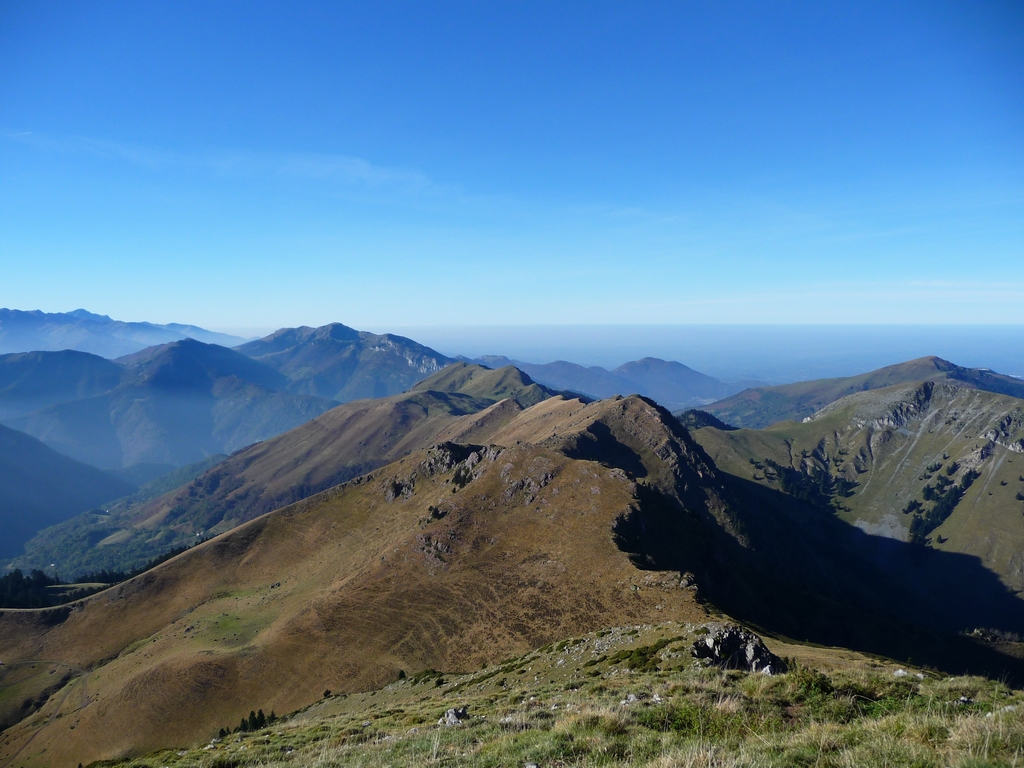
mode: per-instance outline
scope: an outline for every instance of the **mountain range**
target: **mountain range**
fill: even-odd
[[[897,384],[921,381],[951,381],[963,386],[1024,398],[1024,381],[985,369],[966,368],[934,356],[930,356],[886,367],[857,376],[815,380],[784,385],[752,387],[701,408],[732,426],[759,429],[784,420],[802,420],[830,403],[855,392],[883,388]]]
[[[1017,684],[1024,676],[1024,381],[930,356],[853,377],[740,390],[676,363],[647,358],[609,370],[562,363],[513,366],[504,358],[454,361],[409,339],[336,325],[282,330],[234,349],[189,338],[151,346],[111,360],[71,349],[0,355],[0,524],[18,543],[45,524],[10,565],[57,568],[61,575],[132,568],[178,547],[196,546],[102,592],[55,609],[0,609],[0,763],[67,766],[197,745],[253,709],[296,713],[328,698],[429,677],[441,689],[444,673],[488,668],[542,646],[557,655],[568,637],[601,637],[608,627],[682,626],[692,636],[709,619],[741,621],[791,645],[837,646],[949,673],[982,673]],[[566,650],[566,684],[578,685],[592,673]],[[528,700],[495,676],[493,696]]]
[[[126,570],[142,564],[172,547],[190,543],[198,536],[216,535],[264,513],[328,489],[441,440],[479,439],[525,408],[555,394],[512,367],[494,371],[459,362],[422,381],[407,393],[379,399],[357,401],[339,406],[278,437],[252,445],[160,497],[140,500],[131,497],[110,506],[103,515],[89,512],[43,532],[27,543],[26,554],[13,562],[25,570],[56,562],[60,572],[69,574],[106,569]]]
[[[76,350],[114,359],[150,347],[190,338],[207,343],[229,346],[235,346],[247,340],[239,337],[205,330],[196,326],[173,323],[163,325],[144,322],[129,322],[119,321],[81,309],[66,313],[45,313],[38,310],[26,311],[0,308],[0,354],[18,352]]]
[[[932,549],[975,557],[1013,593],[1024,596],[1024,400],[971,387],[950,379],[926,380],[854,393],[833,402],[800,423],[784,421],[763,429],[722,430],[711,425],[694,431],[695,436],[720,469],[769,489],[778,489],[800,497],[872,535],[916,543]]]
[[[342,402],[399,394],[454,361],[405,337],[365,333],[337,323],[321,327],[283,329],[265,338],[243,344],[232,350],[189,338],[155,346],[112,360],[76,350],[40,351],[0,355],[0,422],[37,438],[72,458],[105,469],[126,470],[136,484],[214,454],[231,452],[284,431]],[[563,363],[522,366],[539,383],[598,397],[639,392],[669,407],[706,402],[736,389],[678,363],[646,358],[609,371]],[[488,367],[505,367],[504,358],[487,358]],[[78,312],[70,314],[84,322],[100,316]]]
[[[493,368],[514,365],[538,382],[555,389],[579,393],[597,399],[619,395],[640,394],[655,400],[668,409],[675,410],[708,404],[762,382],[749,381],[726,383],[676,362],[649,357],[626,363],[612,370],[596,366],[588,367],[565,361],[542,364],[527,363],[500,356],[484,356],[473,361]]]
[[[13,368],[26,368],[30,362],[39,362],[36,370],[75,365],[82,371],[82,379],[99,382],[116,385],[99,394],[52,404],[31,412],[3,418],[6,425],[31,435],[64,454],[102,469],[117,469],[149,464],[159,474],[218,453],[228,453],[291,428],[335,406],[333,401],[283,392],[285,378],[272,369],[230,349],[187,339],[144,350],[113,362],[76,353],[61,352],[20,355]],[[19,395],[15,402],[24,403],[22,382],[35,377],[34,373],[24,375],[11,390]],[[6,361],[0,357],[0,370]]]
[[[589,402],[534,389],[521,374],[462,367],[417,392],[455,396],[459,388],[520,391],[525,403],[506,398],[474,412],[439,417],[425,446],[382,456],[383,466],[244,523],[123,584],[61,610],[3,612],[0,616],[0,659],[48,659],[45,668],[15,667],[5,674],[35,701],[23,715],[8,710],[0,754],[23,765],[68,765],[198,742],[255,707],[287,713],[321,700],[326,690],[343,693],[378,687],[420,670],[472,670],[564,638],[608,627],[706,621],[714,610],[797,640],[852,648],[952,671],[986,672],[1015,679],[1024,673],[1011,644],[957,634],[972,627],[1007,636],[1024,631],[1024,603],[975,557],[869,533],[816,503],[815,497],[721,468],[671,413],[639,395]],[[326,450],[309,429],[305,442],[281,438],[251,462],[293,469]],[[332,446],[359,443],[366,412],[332,425]],[[992,462],[1015,458],[1013,430],[991,441]],[[412,436],[416,426],[400,415],[393,423],[413,428],[395,435],[372,431],[380,446]],[[59,664],[70,672],[50,691]],[[396,402],[372,401],[388,412]],[[954,411],[971,406],[953,399]]]
[[[0,422],[31,435],[64,454],[103,469],[150,468],[134,472],[139,482],[217,453],[227,453],[281,433],[341,403],[360,397],[377,397],[398,394],[451,360],[400,336],[368,334],[336,324],[317,329],[286,329],[234,350],[188,338],[152,347],[112,360],[80,351],[40,351],[0,356]]]

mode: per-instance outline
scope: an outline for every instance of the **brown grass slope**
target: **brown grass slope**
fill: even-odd
[[[721,469],[767,487],[779,487],[778,474],[765,464],[767,459],[811,477],[825,475],[854,484],[848,495],[836,496],[832,502],[843,519],[875,534],[907,541],[914,518],[934,505],[925,496],[925,486],[961,485],[968,471],[980,473],[944,522],[926,536],[930,548],[976,556],[1017,595],[1024,591],[1024,400],[944,383],[922,382],[854,394],[831,404],[803,423],[783,422],[762,430],[724,431],[708,427],[693,433]],[[918,504],[920,511],[904,511]]]
[[[959,382],[959,385],[1024,398],[1024,381],[983,369],[974,369],[962,367],[937,357],[932,356],[913,360],[856,376],[817,380],[777,386],[751,388],[702,408],[733,426],[757,429],[785,420],[799,421],[819,410],[828,404],[853,393],[926,380]]]
[[[9,663],[25,659],[54,659],[91,671],[71,684],[83,685],[89,697],[57,697],[0,737],[0,755],[26,765],[66,765],[168,745],[194,743],[256,707],[286,711],[316,700],[323,690],[360,690],[394,680],[400,669],[472,669],[560,638],[618,624],[699,618],[703,613],[676,573],[641,572],[616,544],[613,528],[636,502],[637,486],[623,470],[568,456],[557,440],[472,450],[449,444],[417,453],[361,479],[260,518],[199,547],[138,578],[77,606],[61,623],[38,612],[6,612],[0,619],[0,657]],[[562,401],[561,413],[584,427],[615,421],[636,434],[638,454],[672,453],[678,474],[694,474],[676,448],[666,445],[651,404],[634,399],[591,407]],[[548,409],[507,434],[543,436],[557,408]]]
[[[506,366],[496,369],[491,369],[481,366],[463,362],[459,362],[448,366],[437,373],[412,387],[410,391],[428,391],[457,392],[494,401],[511,398],[524,407],[528,407],[556,394],[556,392],[534,382],[527,374],[513,366]]]
[[[195,534],[216,535],[272,510],[307,497],[372,470],[442,439],[484,440],[489,432],[527,406],[552,394],[512,367],[495,371],[459,362],[435,374],[408,393],[375,400],[362,400],[339,406],[284,434],[243,449],[180,488],[140,505],[113,506],[102,535],[84,529],[74,547],[88,561],[89,549],[108,558],[110,549],[138,553],[140,540],[152,540],[154,545],[134,558],[143,562],[173,546],[194,540]],[[454,425],[461,417],[478,412],[480,417]],[[61,552],[47,555],[60,560]],[[491,407],[507,399],[501,407]]]
[[[490,431],[489,447],[442,445],[419,451],[359,479],[251,521],[145,574],[62,612],[5,612],[0,618],[0,653],[7,675],[31,658],[58,661],[78,675],[0,737],[0,758],[22,765],[67,765],[164,746],[196,744],[255,708],[283,712],[319,699],[322,692],[364,690],[418,669],[468,670],[552,641],[608,626],[702,617],[693,589],[728,613],[789,635],[944,666],[1015,674],[1014,661],[973,640],[949,636],[949,625],[982,610],[1020,622],[1021,603],[964,556],[936,551],[924,562],[907,557],[922,548],[879,538],[890,549],[875,551],[863,531],[775,491],[722,473],[668,412],[638,396],[591,403],[548,398]],[[451,423],[477,430],[482,413]],[[905,578],[910,571],[926,574],[920,586]]]

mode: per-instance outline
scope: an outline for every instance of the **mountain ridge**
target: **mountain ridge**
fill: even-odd
[[[110,516],[87,521],[69,521],[58,530],[44,531],[29,544],[27,557],[15,562],[25,569],[44,562],[59,562],[67,572],[107,569],[125,570],[145,562],[165,550],[192,541],[197,534],[214,535],[277,508],[302,499],[394,461],[433,442],[471,438],[480,442],[525,407],[557,394],[534,383],[514,368],[493,370],[457,362],[401,395],[342,404],[287,432],[242,449],[188,483],[141,505],[112,505]],[[110,558],[119,550],[134,552],[131,560],[111,563]],[[77,537],[72,560],[68,561],[68,534]],[[137,542],[144,539],[154,542],[147,548],[139,549]]]
[[[900,384],[854,393],[827,405],[801,422],[783,421],[760,430],[744,429],[724,431],[711,426],[692,432],[722,470],[761,485],[807,496],[820,506],[868,532],[902,541],[915,540],[923,547],[978,557],[1014,593],[1024,596],[1024,526],[1020,525],[1024,504],[1024,400],[941,379]]]
[[[286,711],[321,699],[323,688],[346,693],[396,681],[400,670],[474,668],[580,631],[669,620],[704,620],[708,605],[773,631],[900,658],[910,655],[938,668],[1000,669],[1018,675],[1021,665],[980,641],[954,635],[964,623],[981,619],[1000,632],[1024,629],[1024,603],[982,572],[976,560],[955,553],[925,552],[904,543],[874,537],[818,509],[725,473],[669,412],[639,395],[593,402],[551,397],[516,413],[479,444],[434,443],[351,481],[253,519],[123,584],[59,612],[6,611],[0,617],[0,654],[4,659],[49,658],[92,670],[80,678],[95,702],[73,711],[76,730],[53,716],[64,704],[54,703],[10,730],[2,753],[10,754],[31,738],[31,749],[18,757],[28,767],[44,760],[68,762],[172,744],[212,732],[243,706]]]
[[[93,354],[71,350],[57,351],[38,351],[0,355],[0,419],[16,417],[54,405],[95,396],[108,392],[120,384],[123,370],[117,363]]]
[[[210,331],[191,325],[173,323],[164,325],[145,322],[130,322],[113,320],[109,316],[96,314],[80,309],[65,313],[48,313],[37,310],[19,310],[0,308],[0,354],[36,351],[59,351],[68,349],[95,354],[110,359],[129,354],[150,346],[191,338],[208,343],[232,346],[246,342],[244,338]]]
[[[271,387],[284,384],[284,376],[228,348],[187,339],[149,348],[120,359],[121,373],[117,387],[91,397],[58,403],[4,420],[8,425],[33,436],[66,455],[102,469],[126,468],[141,463],[183,466],[213,454],[226,453],[288,429],[334,406],[333,401],[282,392]],[[67,353],[39,353],[43,355],[59,355]]]
[[[927,380],[954,380],[979,389],[1024,398],[1024,381],[985,369],[965,368],[935,356],[928,356],[889,366],[856,376],[814,380],[783,385],[750,388],[722,400],[701,407],[729,424],[739,427],[762,428],[784,420],[800,420],[811,415],[826,405],[854,392],[882,388],[893,385]]]
[[[703,405],[739,391],[751,382],[728,384],[677,362],[648,357],[626,363],[611,370],[598,366],[584,366],[566,361],[539,364],[517,361],[501,356],[484,356],[471,361],[494,367],[508,365],[514,365],[537,381],[553,388],[582,394],[595,399],[602,399],[618,395],[640,394],[656,400],[670,410]]]
[[[454,361],[427,347],[407,338],[390,334],[376,334],[355,330],[339,322],[315,328],[305,327],[280,329],[266,337],[240,345],[236,350],[279,372],[286,380],[286,390],[293,393],[317,396],[341,402],[398,394]]]

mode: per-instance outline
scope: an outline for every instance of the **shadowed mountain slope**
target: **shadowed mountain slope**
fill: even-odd
[[[193,386],[198,381],[233,377],[269,389],[283,389],[287,382],[285,377],[270,367],[261,364],[233,350],[222,346],[205,344],[192,340],[184,341],[149,348],[120,358],[116,361],[125,366],[125,383],[135,385],[146,385],[172,391]]]
[[[496,371],[459,363],[436,374],[409,393],[380,399],[356,401],[337,407],[284,434],[241,450],[184,486],[144,504],[113,505],[111,515],[83,521],[70,521],[56,531],[45,531],[29,544],[27,557],[18,564],[25,568],[44,561],[66,563],[65,571],[94,570],[105,566],[126,569],[143,563],[167,549],[194,541],[196,534],[218,534],[266,512],[307,497],[442,440],[456,439],[480,441],[527,406],[553,394],[512,367]],[[119,552],[124,554],[123,563],[109,561]]]
[[[209,331],[195,326],[178,324],[161,325],[144,322],[122,322],[81,309],[66,313],[53,313],[0,309],[0,353],[11,353],[41,350],[48,351],[75,350],[110,358],[116,358],[152,346],[192,338],[206,343],[233,346],[243,342],[242,338]]]
[[[280,329],[267,337],[238,346],[238,351],[280,372],[287,379],[289,392],[331,399],[343,403],[358,399],[382,397],[401,393],[418,381],[438,371],[452,361],[433,350],[404,337],[387,334],[379,335],[355,330],[339,323],[314,328],[305,327]]]
[[[445,443],[413,453],[368,475],[247,523],[117,587],[62,611],[8,611],[0,615],[0,656],[7,662],[43,657],[72,666],[72,680],[40,709],[5,731],[0,756],[18,755],[18,765],[65,765],[202,740],[255,707],[283,712],[319,699],[322,692],[367,689],[419,669],[466,670],[577,633],[601,627],[703,617],[693,590],[734,615],[821,642],[841,640],[866,651],[913,654],[918,663],[1013,671],[1016,663],[980,643],[935,632],[983,613],[998,628],[1024,627],[1022,605],[973,559],[874,537],[785,495],[723,474],[668,412],[637,396],[589,403],[555,397],[523,411],[492,433],[489,447]]]
[[[53,525],[102,503],[118,498],[134,491],[135,487],[95,468],[80,463],[59,454],[27,435],[0,425],[0,558],[12,557],[20,552],[24,543],[42,528]]]
[[[514,365],[530,375],[533,380],[556,389],[569,391],[600,399],[617,395],[640,394],[653,399],[670,410],[708,403],[742,389],[746,384],[727,384],[676,362],[650,358],[630,362],[610,371],[598,366],[587,367],[564,361],[542,364],[525,363],[498,356],[485,356],[478,360],[488,366]]]
[[[123,368],[111,361],[95,355],[69,350],[56,352],[32,352],[4,355],[0,356],[0,419],[11,418],[53,405],[103,394],[120,385]]]
[[[142,463],[183,466],[217,453],[229,453],[254,442],[277,435],[333,407],[333,401],[279,392],[286,382],[281,374],[229,349],[188,339],[121,358],[121,384],[104,394],[54,405],[7,420],[8,425],[34,436],[65,455],[102,468],[122,468]]]
[[[883,388],[898,384],[930,380],[934,381],[949,380],[964,386],[1016,397],[1024,397],[1024,381],[983,369],[965,368],[934,356],[916,359],[853,377],[816,380],[777,386],[751,388],[702,408],[733,426],[759,429],[784,420],[798,421],[809,416],[830,403],[856,392]]]
[[[960,386],[949,381],[923,382],[857,393],[834,402],[802,423],[783,422],[762,430],[721,431],[710,426],[693,433],[721,469],[767,487],[780,488],[803,497],[868,532],[902,541],[913,540],[939,550],[976,556],[1016,594],[1024,591],[1024,400]]]

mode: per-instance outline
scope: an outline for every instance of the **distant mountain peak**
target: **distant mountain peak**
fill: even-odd
[[[124,322],[80,308],[66,313],[48,313],[37,310],[26,311],[0,308],[0,354],[33,351],[55,351],[70,349],[94,354],[111,359],[121,357],[152,346],[187,338],[232,347],[244,342],[243,338],[210,331],[191,325],[171,324],[163,325],[146,322]]]
[[[451,359],[408,338],[390,334],[376,334],[356,330],[339,322],[313,328],[307,326],[280,329],[265,337],[239,346],[237,351],[278,371],[289,380],[288,391],[333,399],[340,402],[398,394],[451,363]]]
[[[109,322],[113,322],[112,318],[107,315],[102,315],[90,312],[82,308],[80,308],[67,313],[67,315],[78,318],[83,319],[95,320]]]

